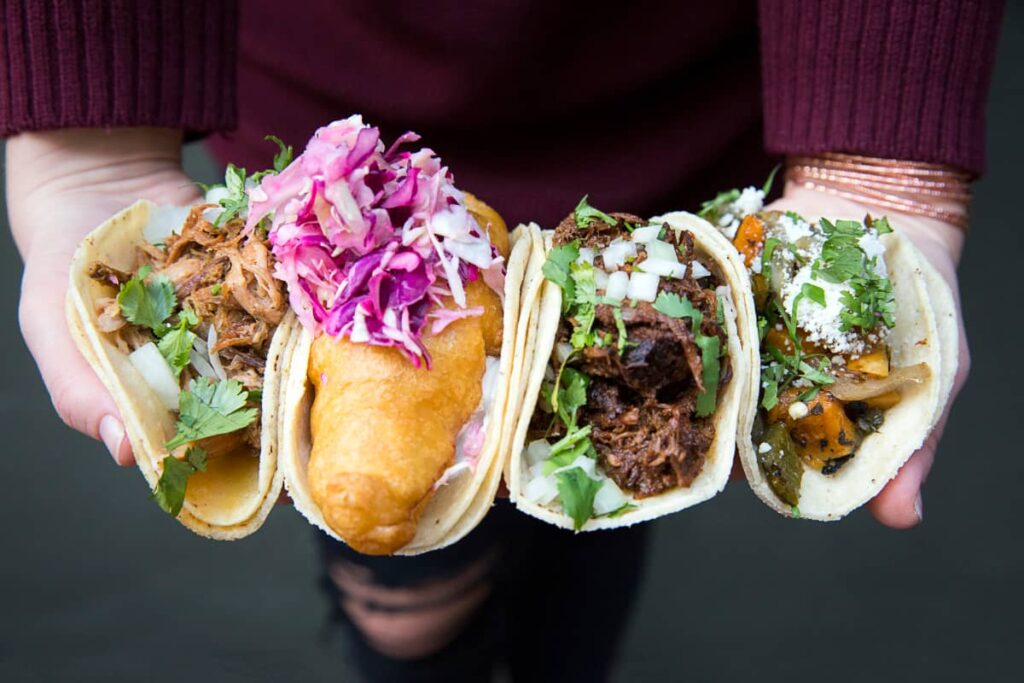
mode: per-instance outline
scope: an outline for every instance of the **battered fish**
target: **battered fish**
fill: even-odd
[[[466,283],[468,306],[484,306],[485,315],[454,321],[439,334],[423,338],[432,359],[432,369],[416,368],[397,349],[356,343],[322,334],[312,344],[308,377],[316,391],[311,414],[312,450],[307,472],[312,496],[330,527],[353,548],[365,554],[391,554],[413,539],[421,513],[433,494],[435,482],[454,461],[456,436],[479,405],[486,356],[501,353],[502,315],[500,298],[479,280]]]

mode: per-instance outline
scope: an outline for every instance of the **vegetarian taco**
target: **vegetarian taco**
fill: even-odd
[[[815,222],[793,212],[764,211],[762,204],[768,187],[729,191],[704,204],[701,214],[720,227],[742,257],[751,279],[760,343],[760,382],[749,387],[747,402],[756,407],[740,420],[738,442],[742,465],[756,495],[784,515],[820,520],[837,520],[877,495],[915,450],[920,447],[946,405],[955,373],[958,343],[952,295],[947,286],[907,239],[894,232],[885,218],[865,217],[863,221],[819,219]]]
[[[629,525],[680,510],[710,498],[724,487],[732,466],[736,430],[756,346],[754,323],[744,302],[750,297],[747,278],[737,254],[714,228],[698,217],[680,212],[645,220],[625,213],[605,213],[590,206],[585,199],[552,231],[536,237],[545,247],[535,260],[543,274],[542,292],[534,304],[524,303],[523,317],[533,316],[524,350],[527,370],[514,393],[520,403],[506,478],[512,501],[526,513],[561,527],[587,531]]]
[[[160,507],[196,533],[218,539],[237,539],[258,529],[280,494],[282,477],[277,465],[277,414],[281,356],[292,327],[283,285],[272,277],[272,259],[265,231],[244,228],[245,171],[230,166],[227,186],[211,190],[210,198],[220,201],[188,208],[160,207],[143,200],[123,211],[89,234],[79,247],[71,265],[66,314],[73,337],[117,403],[139,468]],[[291,149],[283,148],[275,162],[278,170],[287,164]]]
[[[402,146],[419,138],[410,132],[386,149],[377,130],[355,116],[319,129],[301,156],[279,175],[265,177],[250,193],[250,226],[267,219],[277,276],[287,283],[291,304],[301,324],[287,359],[287,386],[282,399],[282,467],[295,507],[317,526],[361,552],[371,554],[413,554],[450,544],[472,529],[491,505],[500,479],[501,449],[522,279],[531,242],[520,229],[510,237],[502,220],[491,208],[455,187],[450,173],[429,148],[405,152]]]

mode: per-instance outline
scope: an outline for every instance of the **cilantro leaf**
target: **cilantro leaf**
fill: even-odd
[[[873,220],[869,215],[864,222],[876,231],[878,235],[887,234],[893,232],[893,229],[888,222],[887,217],[883,216]]]
[[[570,243],[553,248],[549,253],[545,262],[542,267],[542,273],[544,277],[561,288],[563,292],[563,312],[575,301],[575,283],[570,275],[570,267],[579,257],[579,243],[575,241]]]
[[[594,220],[599,220],[611,226],[615,226],[618,221],[613,217],[593,207],[588,204],[588,195],[585,195],[574,209],[574,219],[577,226],[581,228],[587,228]]]
[[[205,450],[196,445],[187,449],[184,460],[179,460],[169,454],[163,460],[163,471],[151,497],[162,510],[175,517],[180,513],[185,497],[189,477],[198,471],[206,471],[207,455]]]
[[[282,140],[273,135],[268,135],[263,139],[273,142],[278,146],[278,150],[273,159],[273,168],[275,173],[280,173],[291,164],[293,157],[293,150],[292,146],[286,146]]]
[[[782,166],[781,162],[775,166],[770,173],[763,186],[762,191],[766,198],[770,192],[775,178],[778,172]]]
[[[117,298],[121,313],[126,320],[136,325],[150,328],[158,337],[166,331],[165,321],[171,316],[177,304],[174,287],[170,279],[162,275],[153,276],[147,283],[145,280],[151,270],[148,266],[141,269],[138,274],[123,284],[120,289]]]
[[[730,190],[718,193],[715,198],[703,202],[699,211],[698,215],[703,218],[708,218],[710,217],[717,218],[719,211],[738,199],[741,193],[739,189],[734,188]]]
[[[698,395],[696,405],[696,416],[701,417],[708,416],[714,412],[716,405],[718,384],[720,377],[720,339],[716,336],[708,336],[701,334],[695,334],[695,340],[702,353],[702,382],[705,390]]]
[[[588,376],[581,372],[572,368],[564,367],[557,392],[557,412],[563,423],[570,429],[576,426],[577,410],[587,403],[587,390],[590,380]]]
[[[173,370],[176,376],[180,376],[181,371],[189,364],[192,345],[196,338],[196,334],[190,331],[190,328],[198,324],[198,318],[193,310],[185,308],[179,316],[179,324],[166,333],[158,342],[158,349]]]
[[[570,266],[570,276],[574,284],[573,289],[574,294],[571,308],[575,322],[570,341],[575,349],[580,349],[594,344],[594,336],[591,332],[596,315],[596,306],[597,300],[596,283],[593,265],[586,263],[578,264],[573,262]]]
[[[872,268],[862,276],[853,278],[848,282],[852,291],[844,291],[839,298],[845,309],[840,312],[841,330],[846,331],[855,327],[865,331],[870,331],[880,323],[891,329],[895,323],[895,302],[891,281],[887,278],[877,275]]]
[[[602,483],[591,478],[582,469],[577,467],[559,473],[555,476],[560,499],[564,510],[573,520],[575,531],[580,530],[593,513],[593,501]]]
[[[220,200],[219,204],[223,209],[214,222],[214,226],[220,226],[236,217],[247,208],[248,200],[245,187],[246,179],[246,170],[229,163],[225,174],[225,186],[228,192],[228,196]]]
[[[247,400],[247,394],[240,382],[233,380],[224,380],[214,383],[201,379],[193,379],[189,384],[189,389],[181,393],[179,403],[179,413],[175,435],[165,446],[171,450],[187,443],[212,436],[233,432],[246,427],[257,417],[256,408],[244,408]]]
[[[694,327],[699,328],[703,320],[703,316],[701,312],[695,308],[689,300],[673,293],[663,291],[659,293],[653,308],[670,317],[677,318],[682,318],[686,317],[690,318],[693,322]]]
[[[627,332],[620,305],[612,305],[612,312],[617,331],[617,349],[620,356],[624,351],[628,342]]]
[[[775,249],[780,244],[780,240],[774,237],[768,237],[765,241],[763,246],[761,258],[761,274],[770,285],[772,278],[772,260]]]

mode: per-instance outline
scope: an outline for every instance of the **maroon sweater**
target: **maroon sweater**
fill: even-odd
[[[451,165],[458,183],[494,204],[511,221],[533,219],[551,226],[586,192],[597,205],[640,213],[689,206],[719,187],[758,181],[769,164],[765,154],[841,151],[944,163],[981,173],[984,159],[984,107],[1002,8],[1000,0],[784,0],[692,2],[672,0],[609,4],[536,0],[431,0],[272,1],[156,0],[6,0],[0,34],[0,134],[60,127],[166,125],[205,135],[216,157],[253,168],[267,166],[272,150],[262,138],[271,132],[300,147],[317,126],[358,111],[390,138],[411,127]]]

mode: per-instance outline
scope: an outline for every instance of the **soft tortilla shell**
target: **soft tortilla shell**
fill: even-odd
[[[113,289],[88,277],[89,266],[97,260],[122,270],[135,271],[138,246],[145,242],[144,230],[151,217],[164,210],[148,201],[140,201],[116,215],[90,233],[80,245],[71,264],[66,310],[68,325],[76,344],[112,396],[119,410],[139,468],[151,490],[155,487],[162,471],[161,462],[167,453],[163,445],[175,432],[175,415],[161,404],[124,353],[118,350],[110,335],[99,330],[97,314],[99,300],[114,295]],[[281,352],[290,335],[290,323],[287,317],[275,332],[267,360],[261,410],[261,452],[258,458],[235,456],[210,461],[207,471],[192,476],[188,488],[184,505],[177,519],[196,534],[220,540],[234,540],[248,535],[260,527],[279,496],[283,478],[277,467],[277,409],[279,401]]]
[[[531,242],[521,228],[511,234],[512,249],[507,266],[504,297],[503,336],[497,391],[487,422],[485,443],[476,468],[471,474],[463,473],[438,489],[421,516],[416,537],[395,554],[414,555],[447,546],[463,537],[483,518],[494,499],[500,479],[502,446],[509,391],[514,370],[513,346],[520,308],[520,289]],[[306,377],[313,335],[296,323],[293,345],[289,353],[288,372],[282,403],[280,454],[286,487],[297,510],[315,526],[339,541],[343,541],[328,525],[310,493],[307,470],[311,450],[310,415],[313,391]]]
[[[897,367],[926,362],[933,373],[927,381],[904,389],[901,403],[886,411],[882,429],[866,438],[854,458],[833,475],[824,475],[810,468],[804,469],[798,512],[775,496],[757,462],[755,448],[751,435],[758,398],[757,386],[747,397],[754,407],[749,420],[741,423],[738,441],[741,462],[751,488],[769,507],[786,516],[823,521],[837,520],[874,498],[922,444],[941,414],[951,389],[956,370],[958,342],[954,302],[948,287],[909,241],[896,232],[882,237],[886,247],[885,257],[896,301],[896,325],[889,337],[892,364]]]
[[[729,291],[719,293],[724,305],[733,377],[720,396],[715,416],[715,438],[709,449],[704,467],[691,486],[634,501],[635,508],[613,518],[601,517],[588,520],[580,531],[617,528],[650,520],[697,504],[711,498],[724,488],[732,468],[737,424],[750,379],[750,344],[756,344],[756,326],[743,302],[751,296],[749,283],[738,257],[721,235],[709,224],[695,216],[678,212],[654,218],[651,222],[665,222],[677,230],[686,229],[693,233],[697,250]],[[510,496],[519,509],[534,517],[563,528],[573,529],[573,521],[568,515],[528,500],[524,496],[526,462],[523,456],[528,428],[554,344],[561,315],[561,289],[550,282],[543,279],[542,294],[532,309],[538,323],[526,345],[530,371],[517,393],[521,402],[510,458],[507,479]],[[542,236],[546,248],[535,257],[540,261],[535,267],[538,273],[552,245],[552,232]]]

